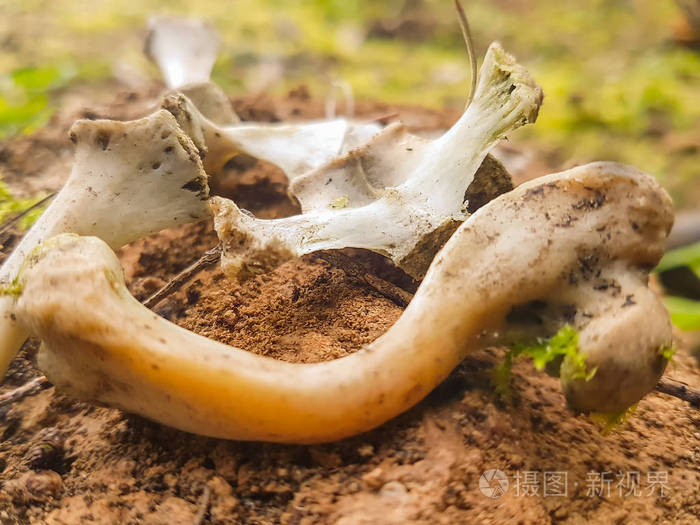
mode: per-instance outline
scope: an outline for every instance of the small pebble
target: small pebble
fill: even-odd
[[[357,450],[358,454],[362,457],[370,457],[374,455],[374,447],[371,445],[367,444],[367,445],[360,446]]]
[[[369,489],[373,490],[377,490],[384,485],[384,477],[385,473],[381,467],[377,467],[368,473],[362,476],[362,480]]]
[[[406,487],[401,483],[397,481],[390,481],[382,486],[380,493],[382,496],[395,498],[399,498],[403,496],[407,493]]]

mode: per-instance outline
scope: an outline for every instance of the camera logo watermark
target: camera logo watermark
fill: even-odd
[[[568,497],[569,488],[576,489],[580,484],[577,480],[570,483],[568,471],[517,471],[509,477],[504,471],[497,469],[490,469],[483,472],[479,479],[479,488],[484,496],[495,499],[502,497],[510,488],[515,497],[538,496],[543,497]],[[615,494],[621,497],[634,497],[649,496],[668,497],[668,471],[649,471],[644,477],[639,471],[605,471],[603,472],[588,472],[584,481],[585,496],[590,498],[599,497],[609,497]]]
[[[509,489],[509,481],[507,476],[503,471],[496,469],[485,470],[480,477],[479,482],[479,489],[484,495],[490,498],[499,498]]]

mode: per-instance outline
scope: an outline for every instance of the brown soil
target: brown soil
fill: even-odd
[[[501,403],[491,388],[490,371],[503,355],[496,348],[471,356],[419,405],[372,432],[336,443],[316,446],[292,446],[224,441],[191,435],[114,410],[68,399],[51,388],[0,410],[0,523],[295,524],[422,524],[665,523],[694,524],[700,521],[700,413],[680,400],[655,393],[644,398],[634,416],[608,434],[585,418],[568,412],[557,380],[536,371],[528,363],[516,363],[513,379],[514,400],[509,404]],[[381,335],[401,314],[402,308],[345,267],[311,255],[241,284],[229,282],[216,268],[204,271],[155,308],[164,317],[208,337],[287,361],[310,362],[345,356]],[[58,188],[69,171],[71,150],[66,131],[75,117],[88,111],[76,103],[56,116],[47,129],[0,144],[3,175],[14,188],[28,192]],[[131,291],[143,299],[217,243],[210,225],[205,223],[163,232],[121,249],[120,254]],[[297,205],[286,196],[284,177],[273,167],[239,158],[216,189],[262,217],[293,214]],[[321,107],[301,88],[282,101],[263,98],[235,100],[235,108],[244,117],[271,121],[320,115]],[[373,118],[397,112],[415,128],[432,129],[449,124],[454,115],[375,104],[359,104],[360,114]],[[377,255],[351,250],[344,254],[366,271],[412,292],[416,284]],[[132,118],[151,105],[157,88],[147,96],[125,95],[87,115]],[[13,364],[0,389],[3,394],[39,374],[33,364],[37,342],[29,342]],[[668,375],[700,386],[700,370],[683,343]],[[510,486],[502,497],[488,498],[479,489],[479,477],[488,469],[500,469],[508,475]],[[543,484],[554,479],[552,472],[567,473],[566,497],[561,486]],[[536,173],[521,172],[521,180]]]

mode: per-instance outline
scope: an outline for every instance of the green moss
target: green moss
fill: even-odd
[[[17,297],[21,294],[23,290],[23,286],[15,279],[13,282],[7,285],[0,285],[0,296],[8,295],[12,296]]]
[[[668,345],[664,345],[659,349],[659,353],[668,363],[672,360],[676,352],[676,345],[673,343]]]
[[[503,361],[493,371],[492,378],[496,392],[507,401],[511,398],[510,385],[510,380],[513,362],[516,358],[525,357],[532,359],[534,365],[537,370],[544,370],[553,375],[558,375],[560,365],[564,358],[568,358],[571,362],[574,370],[573,377],[588,380],[594,376],[596,369],[588,370],[586,364],[586,356],[578,351],[578,331],[570,325],[564,325],[557,333],[550,338],[539,338],[533,342],[515,344],[506,354]]]
[[[337,198],[332,201],[328,206],[332,209],[342,209],[346,208],[349,204],[349,199],[347,195],[343,195],[343,196]]]
[[[634,404],[626,409],[616,413],[591,413],[587,415],[592,421],[601,427],[601,431],[604,435],[617,429],[635,413],[638,405]]]
[[[27,210],[38,203],[43,197],[40,196],[27,199],[21,199],[14,197],[7,186],[0,180],[0,225],[14,216]],[[17,223],[21,229],[27,229],[35,222],[44,210],[44,206],[39,206],[26,213]]]
[[[514,356],[512,350],[509,350],[505,355],[503,361],[493,369],[491,377],[494,388],[499,397],[504,400],[509,402],[512,397],[512,392],[510,386],[510,381],[512,373],[512,366]]]

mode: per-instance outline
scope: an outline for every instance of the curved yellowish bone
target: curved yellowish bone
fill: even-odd
[[[23,324],[45,342],[38,363],[58,388],[73,395],[111,405],[190,432],[231,439],[308,443],[334,440],[372,429],[420,401],[470,353],[507,327],[506,316],[514,307],[536,300],[565,304],[568,314],[549,324],[549,330],[570,321],[580,332],[580,350],[597,371],[592,381],[567,379],[567,392],[575,408],[609,411],[630,406],[653,388],[666,363],[658,350],[672,340],[669,318],[646,286],[648,272],[659,260],[672,221],[671,200],[652,178],[633,169],[610,163],[597,163],[534,180],[488,203],[462,224],[435,259],[420,288],[400,319],[383,336],[356,353],[335,361],[312,364],[291,364],[263,357],[201,337],[164,320],[138,303],[126,290],[117,259],[105,243],[94,238],[59,236],[30,255],[19,278],[23,289],[15,308]],[[612,383],[600,386],[598,376]]]
[[[166,228],[209,217],[207,177],[203,170],[197,149],[169,112],[162,110],[136,121],[122,122],[105,120],[76,122],[71,129],[71,139],[77,144],[71,176],[56,197],[0,268],[0,286],[9,286],[16,277],[21,263],[36,245],[60,233],[66,232],[98,236],[114,248]],[[0,379],[21,345],[28,334],[16,323],[10,296],[0,296]]]

